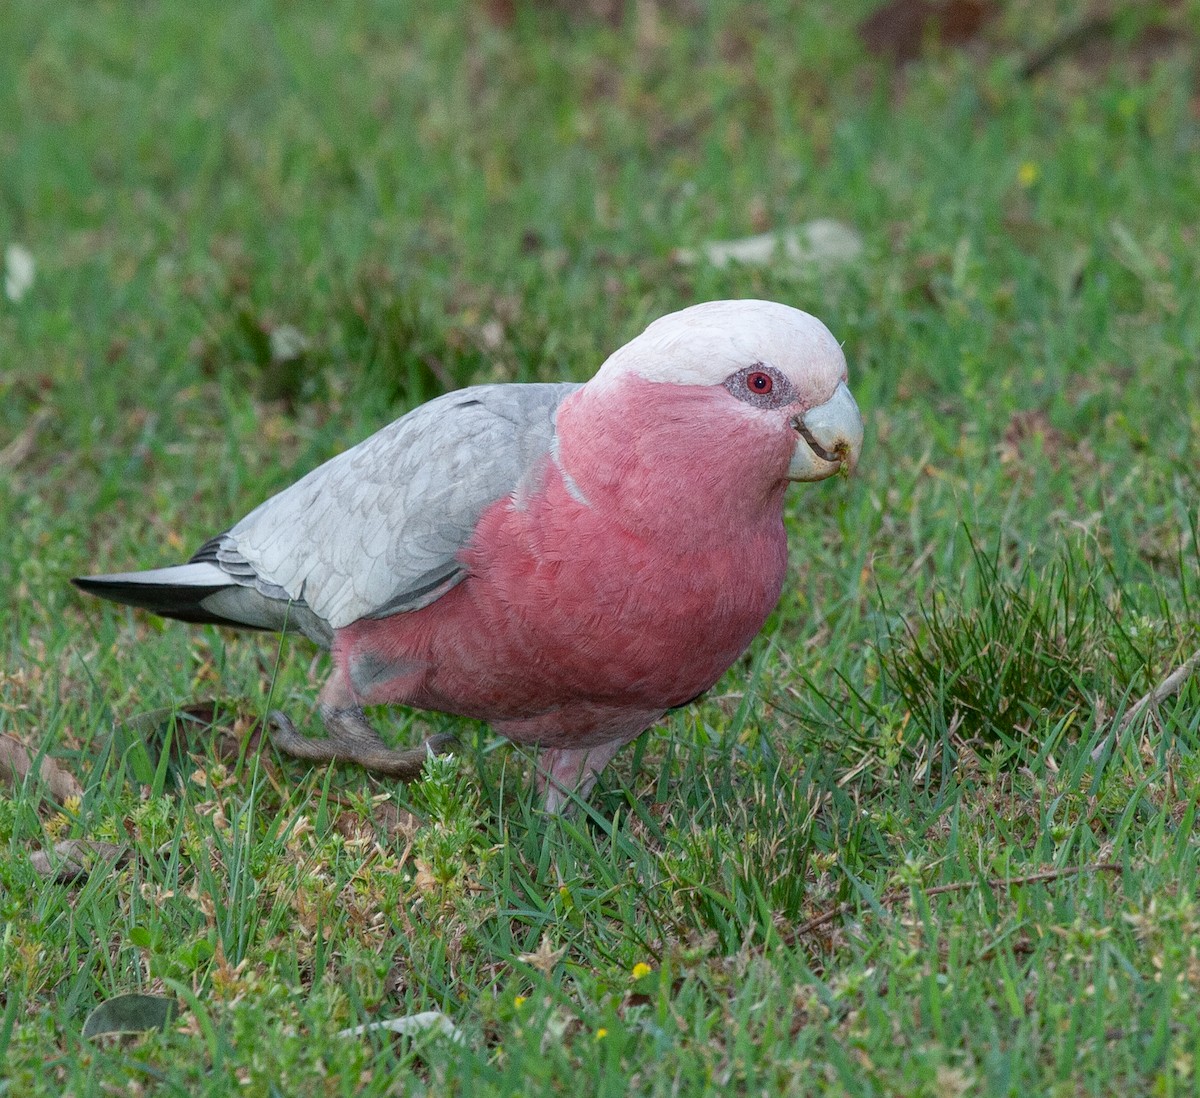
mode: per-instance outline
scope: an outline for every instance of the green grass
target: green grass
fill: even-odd
[[[28,432],[0,472],[0,727],[77,774],[83,798],[56,806],[36,777],[0,795],[0,1094],[597,1093],[1192,1094],[1200,1036],[1200,904],[1197,900],[1200,688],[1196,681],[1105,745],[1127,708],[1200,646],[1200,129],[1195,0],[1126,13],[1112,41],[1020,81],[1020,63],[1072,22],[1075,5],[1010,2],[966,53],[936,49],[899,74],[864,54],[853,27],[870,4],[632,4],[618,24],[552,4],[522,4],[511,27],[489,21],[486,5],[376,4],[57,5],[15,2],[0,34],[0,245],[21,242],[37,259],[36,284],[19,303],[0,297],[0,449]],[[305,714],[320,680],[306,644],[187,628],[83,600],[66,583],[72,574],[172,562],[313,465],[449,384],[582,377],[657,314],[718,296],[770,296],[817,312],[843,341],[869,432],[859,476],[791,492],[792,573],[780,608],[748,657],[707,697],[624,751],[578,816],[549,821],[532,808],[529,760],[465,721],[392,714],[398,740],[454,728],[465,751],[410,788],[247,751],[229,755],[273,703]],[[821,271],[680,266],[674,249],[832,216],[863,234],[861,260]],[[170,1031],[118,1043],[80,1036],[92,1008],[129,990],[176,996],[185,1009]],[[66,837],[125,843],[128,861],[63,885],[38,877],[30,855]],[[446,1012],[465,1039],[335,1036],[344,1027],[428,1009]],[[138,716],[205,698],[221,699],[213,722]],[[287,325],[305,337],[300,356],[279,362],[270,337]]]

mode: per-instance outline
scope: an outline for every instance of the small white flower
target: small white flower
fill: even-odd
[[[30,251],[22,245],[13,243],[5,248],[5,293],[9,300],[15,303],[20,301],[32,286],[35,273],[35,261]]]

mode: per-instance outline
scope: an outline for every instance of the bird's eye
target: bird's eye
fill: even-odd
[[[772,391],[774,383],[773,379],[768,373],[761,371],[756,371],[747,375],[746,380],[746,384],[749,390],[756,394],[768,394]]]

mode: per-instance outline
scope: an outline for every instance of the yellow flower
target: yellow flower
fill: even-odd
[[[643,962],[639,962],[632,967],[632,976],[634,980],[638,980],[652,973],[652,968]]]
[[[1021,164],[1018,169],[1017,178],[1020,185],[1025,188],[1031,187],[1037,181],[1040,176],[1040,169],[1037,164],[1028,161]]]
[[[514,1007],[519,1009],[527,1000],[526,996],[519,995],[514,998]]]
[[[597,1029],[595,1036],[595,1040],[600,1040],[608,1036],[608,1030],[602,1027]]]

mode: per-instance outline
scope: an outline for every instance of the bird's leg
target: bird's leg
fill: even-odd
[[[537,785],[544,795],[544,807],[547,812],[560,814],[572,804],[572,794],[580,798],[585,798],[594,785],[600,772],[627,741],[619,740],[585,749],[572,749],[554,748],[540,752],[537,764]]]
[[[320,694],[318,709],[327,733],[326,739],[313,738],[300,734],[291,720],[279,711],[272,712],[270,718],[273,726],[272,739],[281,752],[297,758],[316,761],[336,760],[354,763],[368,770],[405,781],[412,781],[421,774],[425,760],[430,752],[437,754],[447,751],[455,741],[454,735],[444,734],[431,737],[419,746],[402,750],[390,749],[369,722],[357,700],[342,678],[341,671],[336,668]]]

